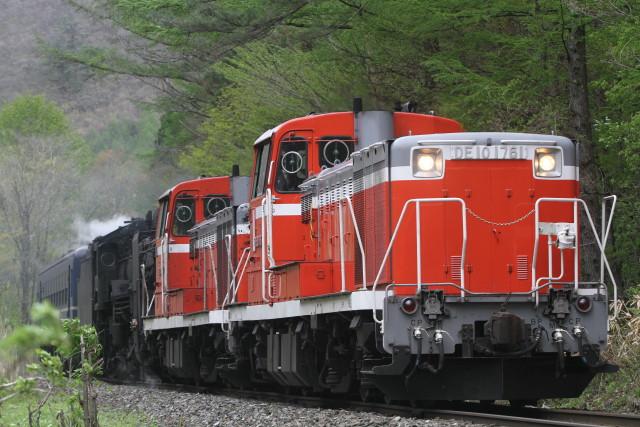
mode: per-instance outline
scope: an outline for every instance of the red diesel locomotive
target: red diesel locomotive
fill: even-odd
[[[130,328],[110,353],[130,372],[154,371],[171,380],[229,384],[238,387],[278,386],[302,392],[360,393],[364,400],[382,396],[389,400],[509,400],[518,405],[544,398],[578,396],[596,373],[614,369],[600,357],[607,344],[609,295],[605,279],[610,280],[614,299],[616,288],[604,253],[616,197],[604,199],[599,233],[584,202],[579,199],[578,149],[572,141],[560,136],[498,132],[465,132],[456,120],[406,111],[362,111],[357,102],[353,112],[314,114],[282,123],[255,140],[251,178],[237,176],[202,179],[179,184],[160,199],[153,243],[155,258],[155,290],[152,302],[134,293],[130,300]],[[601,277],[585,279],[580,274],[581,223],[601,250]],[[134,291],[154,282],[149,257],[133,256],[131,269],[140,269],[139,277],[122,275]],[[114,336],[106,326],[102,339],[114,341]]]
[[[602,252],[603,273],[599,280],[583,281],[579,275],[580,213],[587,207],[579,198],[578,153],[574,143],[560,136],[507,133],[465,133],[454,120],[407,112],[357,111],[314,115],[291,120],[264,133],[254,144],[254,165],[247,192],[236,199],[236,204],[192,229],[191,251],[197,288],[214,294],[206,310],[185,311],[177,316],[144,318],[144,332],[156,337],[158,359],[169,375],[208,381],[223,380],[238,386],[267,383],[313,391],[347,392],[357,390],[366,398],[381,393],[390,400],[507,399],[520,403],[546,397],[575,396],[581,392],[595,373],[609,368],[599,358],[607,343],[608,299],[604,279],[609,267]],[[593,237],[602,247],[607,234],[599,235],[590,221]]]

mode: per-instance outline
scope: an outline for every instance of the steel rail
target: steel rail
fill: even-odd
[[[495,404],[485,405],[474,403],[443,403],[441,408],[433,407],[422,408],[410,405],[367,402],[317,396],[308,396],[260,390],[243,390],[219,387],[207,387],[183,384],[133,382],[110,379],[102,379],[105,383],[136,386],[189,393],[203,393],[229,397],[285,403],[307,407],[341,409],[423,419],[455,420],[501,426],[518,426],[592,427],[596,426],[611,427],[640,426],[640,415],[606,413],[597,411],[586,411],[562,409],[551,409],[530,407],[518,408]]]

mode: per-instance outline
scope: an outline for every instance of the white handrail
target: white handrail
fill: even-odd
[[[603,198],[602,201],[602,210],[601,214],[602,226],[601,230],[603,234],[601,241],[604,249],[606,246],[607,242],[617,201],[617,195],[611,195]],[[613,200],[610,215],[605,228],[606,210],[606,202],[609,200]],[[600,281],[604,284],[604,263],[601,262],[601,266]],[[603,255],[601,252],[601,257]]]
[[[462,229],[462,240],[460,281],[461,283],[460,288],[461,298],[465,297],[465,262],[467,238],[466,205],[462,198],[420,198],[407,200],[404,205],[396,225],[390,241],[373,284],[372,288],[373,304],[373,318],[376,323],[382,324],[383,320],[377,318],[377,302],[375,297],[375,293],[378,283],[386,264],[389,255],[393,246],[408,207],[412,203],[420,204],[421,203],[460,203],[461,207]],[[418,282],[416,285],[418,294],[421,287],[422,283]],[[420,238],[417,235],[416,244],[421,244]],[[420,223],[416,222],[417,231]],[[417,263],[421,263],[421,259],[417,259]],[[415,221],[420,221],[418,216]]]
[[[546,280],[550,282],[560,280],[564,275],[564,262],[563,251],[564,250],[560,249],[560,274],[554,278],[553,273],[551,268],[548,275],[548,277],[542,277],[537,279],[536,282],[536,288],[534,289],[540,289],[540,287],[539,283]],[[536,308],[538,304],[538,301],[536,301]]]
[[[168,283],[168,250],[169,246],[168,241],[168,233],[165,233],[161,241],[161,264],[162,282],[161,280],[162,288],[162,314],[166,316],[167,308],[167,303]]]
[[[264,302],[269,302],[269,298],[267,297],[266,282],[266,237],[265,216],[266,196],[261,202],[262,217],[261,220],[261,283],[262,297]]]
[[[203,255],[203,271],[204,275],[203,280],[203,306],[204,304],[203,310],[207,311],[207,255],[206,250]]]
[[[242,255],[240,259],[236,270],[234,274],[234,279],[235,283],[234,286],[234,290],[232,298],[232,303],[236,303],[236,296],[239,288],[250,257],[248,256],[249,248],[245,248]],[[240,270],[240,277],[237,276],[238,271],[242,262],[243,257],[246,252],[247,255],[244,262],[242,265],[242,270]]]
[[[233,265],[232,257],[231,253],[232,239],[232,235],[227,233],[224,237],[224,241],[225,247],[227,254],[227,289],[225,294],[225,298],[223,301],[223,306],[225,300],[227,300],[229,294],[232,288],[234,279],[235,279],[234,274],[235,269]]]
[[[536,290],[535,293],[536,304],[539,300],[536,279],[537,257],[540,236],[539,219],[540,204],[547,202],[554,203],[574,203],[574,222],[577,228],[578,221],[577,216],[578,213],[577,206],[579,203],[583,208],[592,230],[597,244],[601,254],[601,262],[606,268],[613,286],[613,301],[617,302],[617,283],[608,262],[605,252],[605,247],[599,237],[589,210],[584,200],[577,198],[541,198],[536,201],[535,208],[535,232],[534,249],[532,263],[532,290]],[[578,269],[576,265],[578,262],[578,237],[579,231],[576,227],[576,248],[574,251],[574,287],[578,285]],[[616,319],[618,314],[618,308],[616,303],[614,303],[614,311],[612,320]],[[603,236],[608,237],[608,228]],[[612,197],[616,200],[615,196],[609,196],[605,199],[611,199]],[[602,283],[604,283],[604,277],[602,277]]]
[[[224,325],[229,323],[229,319],[228,316],[225,320],[224,314],[224,310],[228,303],[229,295],[229,290],[232,290],[232,296],[231,303],[235,303],[238,290],[247,265],[250,258],[249,256],[250,246],[244,249],[238,262],[237,268],[235,270],[231,269],[232,273],[233,279],[227,293],[226,294],[222,304],[222,320],[221,327],[224,332],[228,332],[229,328],[225,329]],[[239,269],[242,264],[242,269],[239,279],[237,275]],[[233,267],[231,261],[229,261],[230,266]],[[244,258],[244,264],[242,261]],[[247,255],[245,259],[245,254]]]
[[[343,211],[342,204],[342,200],[338,200],[339,222],[339,237],[340,261],[341,283],[341,291],[344,292],[346,291],[346,279],[345,264],[344,237],[345,239],[344,230]]]
[[[218,305],[218,287],[217,268],[214,260],[213,253],[213,244],[211,243],[206,247],[208,250],[209,256],[211,263],[211,268],[214,281],[214,298],[216,306]],[[205,260],[206,258],[206,252],[205,254]],[[205,275],[206,273],[206,268],[205,270]]]
[[[363,244],[359,230],[358,225],[352,203],[350,198],[346,197],[345,199],[349,208],[359,246],[362,262],[362,285],[361,290],[367,290],[366,269],[366,258]]]
[[[266,286],[266,275],[271,273],[271,271],[266,269],[266,262],[267,256],[269,261],[269,269],[271,269],[275,264],[272,252],[273,239],[272,225],[273,203],[271,191],[270,189],[266,189],[264,198],[261,202],[262,217],[261,226],[261,235],[262,239],[261,254],[261,260],[262,274],[261,276],[263,301],[268,302],[276,296],[271,294],[271,285],[269,279],[269,287]]]

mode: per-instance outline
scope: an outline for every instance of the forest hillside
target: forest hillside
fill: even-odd
[[[118,38],[121,33],[115,32],[109,24],[94,19],[79,11],[64,0],[3,0],[0,15],[0,99],[0,105],[22,94],[44,95],[61,106],[68,115],[74,126],[80,133],[87,133],[103,127],[111,120],[132,118],[140,115],[137,103],[152,99],[156,92],[133,77],[101,75],[79,66],[61,61],[45,54],[47,45],[63,48],[77,48],[86,43],[105,44]]]

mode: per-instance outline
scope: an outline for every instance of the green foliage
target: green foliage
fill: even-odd
[[[44,137],[61,136],[68,134],[70,131],[70,125],[63,111],[54,103],[48,100],[44,96],[38,95],[23,95],[2,106],[0,110],[0,131],[15,135]]]
[[[640,107],[640,44],[637,30],[640,20],[638,10],[625,0],[572,2],[509,0],[474,2],[466,0],[427,1],[291,1],[123,0],[103,0],[90,13],[106,17],[136,35],[134,46],[146,49],[99,49],[92,47],[69,54],[97,69],[165,79],[168,96],[158,104],[165,111],[158,140],[164,158],[196,173],[227,174],[232,163],[239,163],[246,172],[250,166],[252,142],[265,130],[289,118],[315,111],[348,110],[352,96],[364,96],[366,109],[388,108],[398,101],[415,100],[423,111],[431,111],[460,120],[467,130],[506,130],[562,134],[576,138],[577,133],[569,103],[568,35],[578,25],[586,25],[588,75],[590,79],[591,116],[595,119],[596,159],[602,172],[602,193],[619,193],[622,198],[613,238],[619,249],[613,254],[615,267],[627,287],[640,282],[637,223],[640,186],[637,133]]]
[[[78,368],[73,374],[79,377],[83,374],[94,376],[101,374],[101,365],[96,363],[102,351],[102,349],[97,332],[93,326],[81,324],[78,319],[68,319],[63,322],[63,326],[66,336],[69,337],[70,343],[68,347],[59,349],[58,352],[64,360],[72,360],[80,357],[83,346],[89,350],[85,352],[83,365]]]
[[[12,356],[20,360],[37,360],[25,366],[31,377],[20,377],[12,383],[0,387],[0,402],[13,398],[37,399],[37,404],[27,406],[27,412],[30,425],[39,425],[42,409],[52,396],[57,395],[58,404],[63,403],[64,410],[58,411],[58,417],[61,411],[67,425],[78,426],[83,423],[83,409],[87,402],[83,400],[78,390],[101,372],[101,362],[99,358],[101,350],[97,333],[93,326],[81,325],[77,319],[60,321],[57,311],[48,303],[34,305],[32,309],[32,324],[20,326],[9,336],[0,342],[0,350],[6,358]]]
[[[556,400],[551,405],[556,406],[613,412],[637,412],[640,405],[640,292],[635,294],[629,297],[628,302],[620,307],[620,313],[618,318],[611,326],[609,345],[606,356],[610,362],[617,364],[620,369],[617,373],[598,374],[580,398]]]
[[[128,157],[135,158],[139,160],[147,160],[151,159],[155,152],[155,145],[159,124],[158,115],[151,112],[143,112],[139,118],[135,119],[131,119],[115,120],[109,123],[103,128],[92,132],[86,137],[87,143],[95,155],[106,150],[111,150],[121,152]]]
[[[14,145],[20,145],[21,140],[39,138],[48,140],[51,144],[57,146],[60,156],[66,156],[75,160],[78,169],[83,169],[89,162],[90,154],[82,138],[72,130],[68,119],[63,110],[53,102],[41,95],[22,95],[0,106],[0,146],[5,144]]]
[[[291,48],[282,48],[259,42],[237,51],[234,58],[217,65],[214,69],[230,83],[219,96],[215,106],[209,112],[210,119],[206,120],[202,128],[206,135],[204,143],[190,146],[181,157],[181,166],[199,173],[214,174],[229,174],[232,164],[240,164],[242,172],[248,173],[251,165],[252,143],[263,131],[291,118],[314,112],[348,109],[351,103],[351,91],[366,93],[366,82],[353,78],[352,65],[319,53]]]
[[[69,336],[66,334],[63,326],[59,319],[57,311],[49,302],[39,304],[35,304],[31,311],[31,317],[32,323],[18,327],[13,333],[0,342],[0,351],[9,351],[17,353],[18,357],[27,358],[43,346],[53,346],[63,349],[69,349]]]
[[[29,407],[34,408],[38,403],[37,398],[26,395],[19,399],[13,399],[5,403],[0,410],[0,425],[4,427],[23,427],[28,424],[25,415],[29,412]],[[118,410],[105,408],[101,409],[99,415],[99,425],[109,427],[139,427],[143,426],[147,427],[158,426],[143,414],[129,410]],[[43,407],[41,411],[40,422],[40,426],[60,426],[61,416],[62,413],[68,426],[73,426],[69,414],[69,401],[70,397],[62,393],[53,396]],[[83,425],[82,419],[74,419],[79,425]]]

